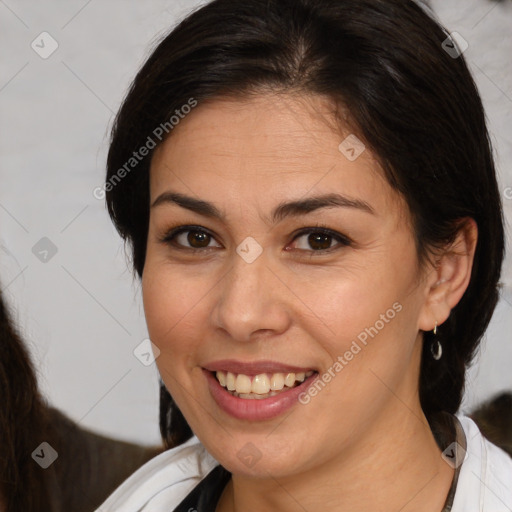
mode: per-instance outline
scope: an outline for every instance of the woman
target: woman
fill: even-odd
[[[370,510],[435,511],[509,510],[512,505],[512,460],[501,450],[484,439],[472,419],[455,416],[461,401],[466,369],[493,313],[503,253],[503,230],[500,198],[480,98],[455,41],[414,2],[402,0],[215,0],[190,15],[162,41],[139,72],[121,108],[113,130],[105,189],[109,212],[120,234],[132,245],[134,270],[141,279],[146,318],[161,378],[170,394],[163,393],[163,430],[171,449],[142,468],[108,499],[100,511]]]

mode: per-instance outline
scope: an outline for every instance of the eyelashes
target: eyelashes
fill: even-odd
[[[160,241],[165,244],[169,245],[174,248],[183,249],[190,249],[193,251],[203,251],[208,248],[209,243],[206,246],[202,245],[206,241],[215,240],[214,235],[208,230],[200,226],[190,225],[192,226],[179,226],[168,231]],[[198,235],[195,241],[199,243],[199,247],[187,247],[177,242],[179,238],[186,238],[189,242],[191,239],[190,234],[194,235]],[[185,233],[189,233],[189,237],[182,237]],[[222,247],[219,244],[218,247]]]
[[[303,250],[307,251],[312,250],[312,252],[324,252],[331,251],[338,248],[350,246],[352,242],[348,237],[340,233],[324,227],[304,228],[295,234],[292,243],[307,236],[305,244],[309,244],[312,249],[306,248],[299,248],[298,250]],[[338,245],[331,246],[330,242],[336,241]],[[328,243],[328,247],[325,247],[327,241]]]
[[[290,235],[291,242],[286,245],[285,250],[288,252],[293,251],[297,251],[301,253],[322,254],[326,254],[342,248],[351,246],[353,242],[350,238],[343,234],[321,225],[311,227],[303,228]],[[216,239],[214,234],[204,227],[196,225],[183,225],[169,229],[159,240],[159,242],[174,249],[193,253],[206,252],[222,248],[222,246]],[[301,248],[289,248],[297,241],[302,239]],[[210,245],[213,241],[214,245]]]

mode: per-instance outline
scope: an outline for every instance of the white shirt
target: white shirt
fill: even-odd
[[[218,463],[206,450],[195,435],[185,443],[161,454],[148,462],[126,480],[104,503],[96,512],[171,512],[189,493]],[[484,438],[476,425],[469,417],[457,416],[465,432],[467,444],[467,452],[461,467],[457,487],[451,512],[512,512],[512,458],[505,452]]]

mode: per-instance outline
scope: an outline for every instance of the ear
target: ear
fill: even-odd
[[[458,303],[469,285],[478,235],[478,229],[475,220],[471,218],[465,218],[460,220],[458,234],[452,244],[448,247],[437,257],[436,264],[427,275],[425,282],[425,288],[426,298],[420,314],[418,328],[424,331],[433,330],[436,324],[441,325],[449,316],[451,311]]]

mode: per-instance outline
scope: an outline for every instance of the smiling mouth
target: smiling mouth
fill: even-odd
[[[318,372],[312,371],[296,373],[291,372],[287,373],[264,373],[253,376],[249,376],[244,374],[237,374],[230,372],[219,371],[211,372],[216,378],[219,383],[227,392],[236,397],[246,399],[262,399],[274,396],[300,385],[307,378]]]

